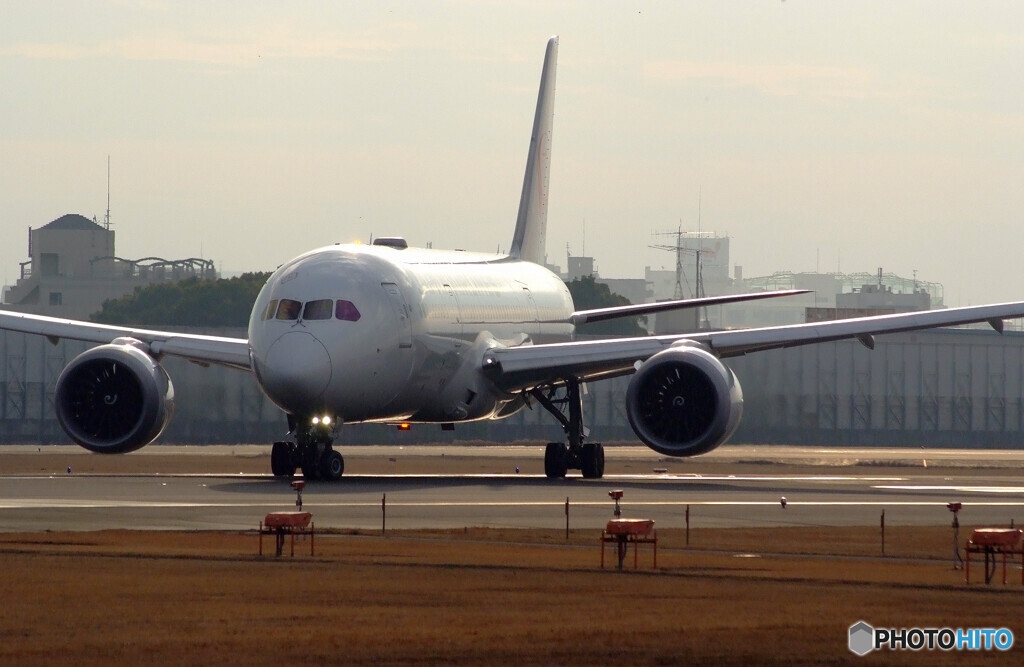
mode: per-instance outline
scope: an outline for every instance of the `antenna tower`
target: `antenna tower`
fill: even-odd
[[[110,157],[108,154],[107,165],[107,201],[105,217],[105,229],[109,231],[111,226],[110,217]]]
[[[688,284],[683,267],[683,254],[692,254],[695,259],[695,288],[693,292],[693,298],[701,298],[706,296],[702,272],[702,258],[704,233],[701,229],[701,203],[699,194],[698,207],[698,229],[696,233],[682,231],[681,220],[676,231],[672,232],[657,232],[654,236],[675,236],[675,245],[663,244],[655,244],[648,246],[652,248],[674,252],[676,257],[674,299],[681,299],[686,298],[684,291],[684,283]],[[698,325],[701,329],[707,326],[706,308],[699,308],[698,313]],[[698,248],[694,249],[683,244],[686,237],[697,239]]]

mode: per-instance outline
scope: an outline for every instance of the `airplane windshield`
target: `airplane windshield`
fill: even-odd
[[[269,302],[264,310],[262,318],[264,321],[273,319],[287,321],[293,321],[298,320],[300,316],[305,321],[329,320],[333,318],[337,320],[355,322],[361,318],[361,314],[357,308],[351,301],[345,300],[320,299],[309,301],[304,304],[299,301],[291,299],[276,299]]]
[[[265,321],[274,318],[278,307],[278,300],[275,299],[270,301],[267,305],[264,311],[262,318]]]
[[[351,321],[354,322],[359,320],[361,316],[360,313],[356,307],[352,302],[344,300],[338,300],[335,309],[335,317],[339,320]]]
[[[329,299],[325,299],[306,302],[304,307],[303,316],[303,320],[326,320],[332,318],[333,301]]]
[[[302,304],[301,302],[289,299],[282,299],[279,304],[277,311],[276,318],[278,320],[297,320],[302,308]]]

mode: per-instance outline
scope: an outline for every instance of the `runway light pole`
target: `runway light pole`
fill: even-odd
[[[569,518],[569,512],[570,500],[567,496],[565,503],[565,517],[566,521],[565,534],[565,539],[567,543],[570,537]]]
[[[615,504],[613,513],[616,519],[621,518],[621,513],[620,500],[624,495],[622,490],[612,490],[607,493],[614,500]]]
[[[881,551],[882,555],[885,555],[885,511],[886,510],[882,509],[880,521],[881,533]]]
[[[953,569],[956,570],[963,565],[963,560],[960,555],[959,550],[959,541],[958,537],[959,529],[958,513],[962,508],[962,502],[951,502],[947,504],[947,509],[952,512],[953,516],[952,524],[953,532]]]

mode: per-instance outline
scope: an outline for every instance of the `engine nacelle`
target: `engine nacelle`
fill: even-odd
[[[99,453],[125,453],[141,448],[157,438],[169,422],[174,406],[173,386],[167,373],[144,349],[144,344],[133,339],[119,338],[111,343],[88,350],[74,359],[60,374],[55,387],[55,404],[57,417],[62,428],[76,443],[91,451]]]
[[[641,366],[630,381],[626,398],[627,417],[633,430],[642,441],[657,452],[672,456],[694,456],[711,451],[730,437],[740,422],[743,403],[741,387],[733,372],[705,348],[690,341],[682,341],[654,355]]]

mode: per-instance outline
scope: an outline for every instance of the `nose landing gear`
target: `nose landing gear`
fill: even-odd
[[[296,430],[296,442],[275,442],[272,447],[271,456],[271,470],[276,477],[292,477],[300,467],[306,480],[322,479],[329,481],[339,480],[343,475],[345,466],[343,456],[332,447],[333,440],[328,429],[318,426]]]

